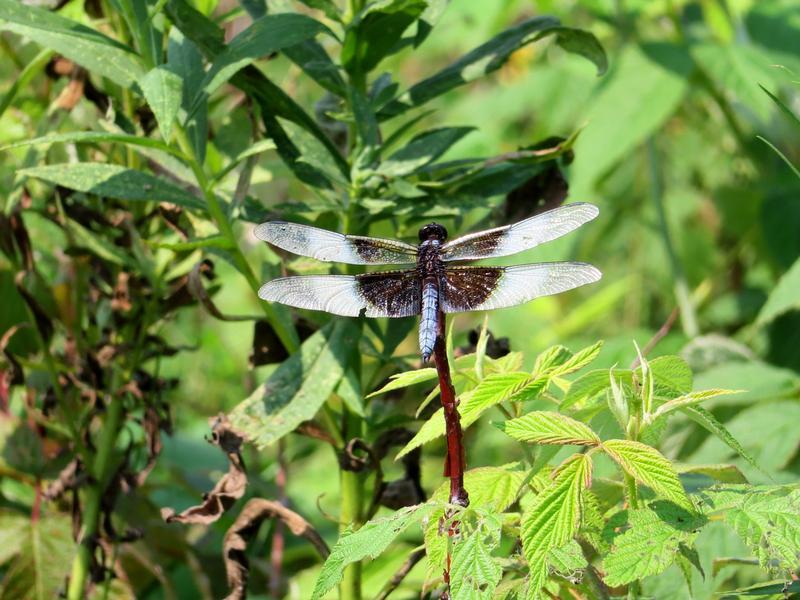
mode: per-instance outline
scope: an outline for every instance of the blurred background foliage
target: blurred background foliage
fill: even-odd
[[[571,259],[590,260],[605,273],[600,285],[490,314],[489,329],[532,362],[537,353],[555,342],[574,349],[605,339],[596,367],[630,364],[635,357],[632,339],[644,346],[661,328],[663,336],[649,355],[681,354],[695,370],[695,388],[744,388],[748,393],[712,400],[708,406],[769,473],[760,473],[687,419],[671,424],[662,448],[669,457],[685,463],[735,463],[753,483],[796,481],[800,467],[800,180],[800,124],[800,6],[791,0],[613,0],[480,2],[455,0],[419,49],[403,49],[379,65],[402,89],[440,69],[500,31],[528,17],[548,13],[595,34],[608,53],[609,71],[601,78],[593,64],[550,43],[523,46],[497,73],[432,100],[417,127],[476,126],[443,157],[448,160],[496,155],[579,132],[573,147],[527,190],[439,198],[436,210],[387,216],[379,202],[367,206],[370,234],[413,239],[419,224],[435,215],[454,234],[525,217],[543,204],[567,201],[589,201],[601,207],[600,218],[574,235],[516,257],[522,262]],[[228,469],[224,454],[204,441],[210,416],[230,411],[275,369],[276,363],[247,368],[254,343],[253,320],[218,320],[199,304],[161,321],[155,334],[177,352],[157,359],[159,411],[171,411],[172,429],[149,478],[135,494],[118,498],[121,523],[145,529],[143,538],[119,548],[128,579],[115,585],[113,594],[149,599],[219,597],[225,588],[220,544],[234,517],[226,516],[210,527],[163,525],[157,507],[188,507]],[[96,88],[102,81],[92,73],[76,92],[74,78],[19,29],[6,23],[2,34],[0,146],[51,133],[97,128],[98,119],[154,119],[120,90],[112,91],[111,116]],[[304,437],[292,436],[262,452],[246,448],[251,496],[284,497],[333,544],[337,536],[338,472],[335,457],[326,446]],[[323,196],[300,181],[272,149],[248,161],[253,214],[305,219],[336,230],[341,224]],[[30,482],[52,479],[66,463],[62,455],[6,419],[0,496],[3,506],[24,512],[38,506],[41,489]],[[21,211],[40,278],[27,285],[47,317],[67,323],[77,308],[71,304],[71,273],[62,232],[34,209]],[[38,331],[14,278],[20,265],[0,256],[0,331],[29,322],[5,342],[27,375],[26,387],[13,387],[7,401],[15,415],[47,389],[47,371],[36,355]],[[79,158],[124,162],[132,150],[120,145],[103,156],[68,145],[5,149],[0,156],[0,176],[6,221],[17,205],[41,207],[51,188],[31,179],[23,187],[17,171],[37,164],[69,162]],[[210,97],[205,164],[214,173],[254,144],[252,113],[243,93],[226,85]],[[269,585],[274,528],[265,525],[250,548],[252,586],[291,598],[307,598],[319,568],[315,552],[302,541],[286,537],[281,579]],[[746,561],[747,551],[733,534],[711,524],[696,542],[707,578],[695,577],[694,599],[761,580],[762,574]],[[257,315],[263,308],[247,282],[227,260],[214,260],[213,302],[224,315]],[[311,114],[324,100],[324,90],[282,53],[258,63],[271,80]],[[502,464],[520,458],[519,450],[485,420],[468,430],[469,467]],[[280,257],[253,238],[247,222],[234,231],[260,281],[279,273]],[[225,26],[228,40],[251,21],[237,3],[195,0],[193,5]],[[97,2],[67,2],[58,12],[114,35],[120,16],[97,20]],[[405,556],[392,552],[364,566],[365,591],[375,594]],[[421,483],[428,493],[440,483],[442,443],[424,448]],[[688,598],[681,576],[654,578],[644,589],[656,598]],[[47,535],[53,556],[71,556],[66,517]],[[371,416],[414,415],[416,401],[372,403]],[[455,346],[464,346],[482,315],[455,317]],[[0,529],[3,540],[19,537],[25,522],[5,511]],[[418,597],[425,569],[411,572],[397,597]],[[141,444],[146,436],[144,420],[127,422],[128,443]],[[298,272],[323,272],[326,266],[296,258],[288,267]],[[186,252],[172,268],[177,278],[186,274],[198,256]],[[396,354],[414,362],[415,335],[399,344]],[[235,195],[238,171],[220,181],[221,194]],[[13,597],[14,574],[8,568],[2,597]],[[293,2],[269,0],[271,12],[297,8]],[[9,559],[20,543],[7,541],[0,556]],[[384,128],[385,138],[402,122],[392,119]],[[114,243],[91,251],[114,256]],[[200,236],[215,233],[201,223],[194,223]],[[323,13],[300,7],[324,22]],[[396,463],[386,476],[401,475]],[[303,131],[289,131],[298,144]]]

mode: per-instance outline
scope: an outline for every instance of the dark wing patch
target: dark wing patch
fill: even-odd
[[[444,280],[444,311],[448,313],[478,310],[489,310],[519,305],[539,297],[556,294],[599,280],[601,276],[600,271],[590,264],[574,262],[562,262],[558,263],[544,263],[506,267],[449,267],[445,269]]]
[[[338,315],[355,317],[363,314],[368,317],[402,317],[420,314],[420,280],[415,270],[364,274],[354,276],[340,275],[314,275],[277,278],[264,284],[259,291],[259,297],[265,300],[305,309],[323,311]]]
[[[444,270],[443,308],[445,312],[462,312],[474,310],[486,302],[495,290],[503,273],[503,268],[497,267],[451,267]]]
[[[420,277],[415,270],[375,273],[369,273],[356,276],[359,293],[364,299],[367,305],[366,310],[366,316],[405,317],[420,314],[421,288]]]

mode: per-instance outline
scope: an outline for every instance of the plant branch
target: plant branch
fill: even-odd
[[[386,584],[375,598],[375,600],[386,600],[392,592],[396,590],[408,574],[413,568],[425,555],[425,548],[421,547],[414,550]]]

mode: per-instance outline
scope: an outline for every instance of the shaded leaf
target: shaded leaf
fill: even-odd
[[[756,322],[760,325],[764,325],[772,321],[779,316],[791,310],[800,308],[800,258],[798,258],[791,267],[780,279],[775,287],[770,293],[766,302],[759,313]]]
[[[178,187],[150,174],[113,164],[93,163],[68,163],[34,167],[19,171],[20,175],[36,178],[77,191],[125,200],[168,202],[195,209],[204,209],[204,203],[192,194]]]
[[[13,0],[0,0],[0,20],[8,21],[2,28],[24,36],[43,46],[51,49],[81,65],[91,72],[106,77],[124,88],[131,88],[145,72],[138,57],[131,49],[95,30],[50,11]]]
[[[343,358],[349,356],[349,350],[357,343],[359,329],[351,319],[337,319],[307,339],[298,351],[287,360],[249,397],[234,408],[229,415],[232,425],[259,448],[263,448],[295,429],[300,423],[311,419],[337,386],[347,366]]]
[[[394,539],[412,524],[421,521],[435,508],[433,504],[421,504],[402,509],[390,516],[370,521],[355,531],[349,530],[343,533],[323,565],[312,594],[312,600],[321,598],[340,581],[345,567],[349,564],[369,557],[374,558],[380,555]]]
[[[399,177],[413,173],[442,155],[454,144],[467,134],[476,129],[472,127],[444,127],[419,134],[410,140],[407,145],[394,153],[382,162],[378,170],[381,175],[392,177]]]

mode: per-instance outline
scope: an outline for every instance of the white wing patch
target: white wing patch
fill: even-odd
[[[367,308],[367,304],[364,298],[360,295],[358,285],[354,277],[342,275],[323,275],[319,276],[303,276],[278,278],[268,282],[261,287],[258,292],[259,297],[263,300],[274,302],[305,309],[323,311],[338,315],[354,317],[359,316],[362,310]]]
[[[325,262],[340,262],[350,264],[406,264],[415,263],[417,247],[400,241],[346,235],[306,225],[281,221],[270,221],[256,226],[254,233],[257,238],[295,254],[306,256]]]
[[[442,247],[442,259],[446,261],[478,259],[482,258],[506,256],[524,251],[567,234],[599,215],[599,209],[590,203],[573,203],[540,214],[511,225],[466,235],[446,243]]]

